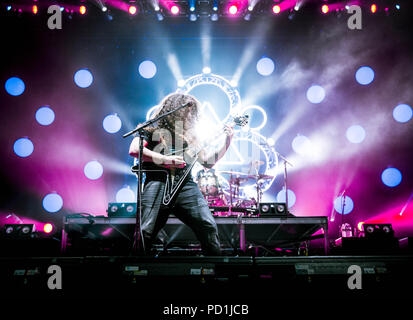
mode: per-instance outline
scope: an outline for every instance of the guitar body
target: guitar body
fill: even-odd
[[[163,197],[162,204],[166,206],[170,204],[174,199],[177,194],[183,186],[185,182],[193,167],[198,160],[198,156],[200,153],[206,146],[202,146],[197,150],[192,152],[192,155],[189,155],[189,152],[185,152],[182,154],[187,164],[183,169],[177,168],[170,169],[170,174],[168,174]],[[232,126],[238,125],[239,126],[245,126],[248,122],[248,115],[244,115],[236,117],[232,120]],[[216,137],[210,140],[214,141]]]

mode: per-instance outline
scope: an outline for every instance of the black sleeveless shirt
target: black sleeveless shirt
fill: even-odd
[[[159,166],[155,163],[151,161],[142,161],[142,168],[145,174],[145,184],[150,181],[159,181],[166,182],[167,174],[171,173],[170,169]],[[152,151],[154,151],[155,147],[161,143],[159,141],[153,140],[153,135],[151,131],[145,130],[143,131],[144,139],[147,143],[146,148]],[[174,151],[175,145],[175,141],[172,141],[172,145],[170,147],[170,151],[163,147],[160,153],[163,154],[168,154]],[[180,168],[175,169],[175,176],[179,178],[180,174],[182,174],[186,169],[186,167]],[[190,172],[185,179],[185,183],[193,178]],[[187,143],[184,141],[183,148],[187,148]],[[156,152],[160,151],[155,151]]]

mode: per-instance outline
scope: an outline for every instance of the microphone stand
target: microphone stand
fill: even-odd
[[[284,156],[279,153],[280,152],[275,151],[276,154],[283,160],[284,166],[284,185],[286,196],[286,215],[288,216],[289,211],[288,202],[288,187],[287,170],[287,164],[288,164],[292,167],[293,167],[292,163],[287,160]]]
[[[159,116],[153,119],[151,119],[137,126],[134,130],[130,131],[121,137],[125,138],[136,133],[137,133],[139,137],[139,153],[138,176],[138,184],[137,201],[139,209],[138,213],[136,215],[136,220],[134,232],[133,245],[133,252],[136,253],[139,246],[140,242],[142,242],[143,250],[145,253],[145,245],[144,240],[142,234],[141,226],[142,208],[142,191],[143,183],[142,178],[143,170],[142,172],[143,149],[143,129],[166,117],[171,114],[176,112],[181,109],[191,104],[191,101],[185,104],[178,107],[177,108]]]
[[[345,191],[343,191],[341,196],[342,198],[341,218],[340,235],[342,238],[342,229],[344,221],[344,213],[345,205],[346,189],[343,190]]]

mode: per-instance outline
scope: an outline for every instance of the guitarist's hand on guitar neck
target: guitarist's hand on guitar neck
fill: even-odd
[[[233,135],[234,135],[234,131],[232,126],[228,125],[225,125],[223,131],[224,129],[224,132],[227,136],[227,138],[232,139]]]
[[[170,156],[164,156],[162,166],[166,168],[183,168],[186,166],[186,162],[185,162],[183,157],[181,156],[176,156],[172,155]]]

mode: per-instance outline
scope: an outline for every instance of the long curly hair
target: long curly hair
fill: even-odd
[[[195,131],[195,125],[199,119],[200,111],[200,102],[194,97],[192,95],[180,93],[173,93],[166,96],[160,103],[158,108],[154,113],[152,117],[156,117],[166,113],[175,109],[178,107],[189,103],[189,105],[173,113],[158,121],[157,125],[149,129],[153,132],[157,129],[166,129],[173,135],[177,135],[189,144],[198,144]],[[180,128],[179,132],[176,132],[177,128]]]

